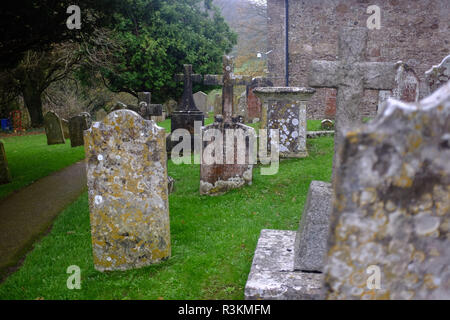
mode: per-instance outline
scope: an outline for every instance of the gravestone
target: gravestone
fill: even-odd
[[[214,115],[221,115],[222,113],[222,96],[220,94],[216,94],[215,96],[214,105]]]
[[[163,106],[160,104],[151,104],[151,93],[149,92],[139,92],[138,95],[138,101],[139,107],[136,109],[138,109],[138,113],[146,120],[151,120],[153,116],[158,116],[158,117],[162,116],[163,113],[162,108],[163,110]]]
[[[95,268],[100,271],[133,269],[157,263],[170,257],[171,249],[168,192],[167,163],[165,145],[165,130],[159,127],[152,121],[147,121],[135,112],[128,110],[119,110],[109,114],[103,122],[95,122],[90,129],[85,131],[85,145],[93,253]]]
[[[84,145],[84,140],[83,136],[84,134],[84,130],[87,130],[90,126],[91,124],[88,117],[84,114],[80,114],[80,115],[70,118],[69,123],[69,135],[71,143],[71,147],[75,147]]]
[[[378,112],[381,112],[384,103],[388,97],[392,97],[398,100],[406,102],[417,102],[419,99],[419,93],[420,81],[413,69],[406,64],[402,62],[397,62],[397,73],[395,79],[395,86],[392,91],[388,90],[380,90],[379,95]]]
[[[242,117],[244,120],[244,122],[247,121],[246,114],[247,116],[247,100],[246,93],[244,90],[240,96],[237,101],[237,106],[236,110],[235,115],[238,116]]]
[[[334,128],[334,124],[332,120],[328,119],[325,119],[321,121],[321,128],[324,130],[332,130]]]
[[[269,130],[272,129],[278,129],[280,138],[279,145],[280,157],[287,158],[303,158],[308,156],[306,145],[306,133],[307,129],[306,116],[306,104],[315,92],[315,90],[310,88],[286,87],[262,87],[253,90],[254,94],[262,101],[261,122],[261,128]],[[270,149],[271,142],[269,137],[268,142],[268,149]]]
[[[177,110],[178,106],[177,102],[175,100],[171,99],[170,99],[164,103],[163,108],[165,111],[166,109],[166,116],[169,117],[170,117],[173,112]]]
[[[105,117],[106,119],[107,113],[103,108],[99,110],[96,113],[96,121],[103,121]]]
[[[233,88],[234,84],[239,83],[243,78],[233,76],[233,63],[231,57],[223,56],[223,77],[209,75],[205,76],[205,80],[206,84],[223,84],[222,96],[223,116],[217,115],[213,124],[206,126],[202,128],[203,146],[203,153],[201,158],[200,175],[200,194],[205,195],[220,195],[232,189],[235,189],[252,183],[252,177],[254,158],[254,148],[256,145],[256,133],[254,129],[239,122],[238,116],[232,118],[233,102]],[[222,141],[218,148],[214,148],[214,158],[205,156],[206,151],[216,144],[218,139]],[[209,136],[209,140],[204,138]]]
[[[261,119],[261,114],[262,106],[261,102],[257,96],[253,92],[254,89],[258,87],[273,87],[273,83],[269,79],[260,77],[255,77],[252,81],[246,88],[247,112],[245,116],[246,117],[246,121],[251,122],[255,119]]]
[[[12,181],[11,176],[9,169],[5,151],[3,142],[1,140],[0,143],[0,185],[9,183]]]
[[[66,139],[68,139],[70,137],[69,126],[69,121],[65,119],[61,119],[61,123],[63,131],[64,137]]]
[[[208,116],[208,112],[207,99],[208,97],[204,92],[200,91],[193,95],[194,102],[198,109],[204,113],[206,117]]]
[[[433,67],[425,73],[426,81],[427,86],[429,90],[429,94],[433,93],[436,90],[444,84],[448,82],[450,78],[450,55],[446,56],[439,65]]]
[[[64,134],[63,132],[61,120],[57,114],[54,111],[50,111],[45,114],[44,118],[45,130],[47,138],[47,144],[50,145],[59,144],[63,144],[65,143]]]
[[[327,299],[450,299],[450,161],[450,82],[417,104],[405,104],[396,100],[388,100],[386,108],[375,120],[358,130],[346,133],[343,144],[341,165],[337,170],[334,190],[336,199],[331,217],[331,231],[328,241],[328,254],[325,270],[325,286]],[[375,279],[368,278],[370,274],[374,274]]]

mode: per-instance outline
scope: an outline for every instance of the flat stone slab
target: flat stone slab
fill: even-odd
[[[271,230],[263,229],[261,233],[255,253],[250,273],[245,288],[245,300],[315,300],[322,299],[322,290],[323,274],[319,273],[307,273],[298,271],[294,271],[294,247],[296,232],[285,230]]]

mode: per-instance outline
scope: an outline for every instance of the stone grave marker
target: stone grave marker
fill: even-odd
[[[195,104],[199,110],[203,112],[204,113],[207,118],[208,116],[208,111],[207,100],[208,96],[203,92],[201,91],[194,93],[193,97]]]
[[[261,113],[262,108],[262,104],[258,97],[253,93],[253,90],[258,87],[273,87],[273,83],[266,78],[257,77],[252,80],[252,82],[247,86],[246,90],[247,112],[245,116],[246,117],[246,121],[251,122],[255,119],[259,120],[262,118]]]
[[[221,115],[222,113],[222,96],[220,94],[216,94],[215,96],[214,105],[214,115]]]
[[[3,142],[1,140],[0,143],[0,185],[9,183],[12,181],[10,171],[9,169],[5,151]]]
[[[402,62],[397,62],[397,73],[395,79],[395,86],[392,91],[388,90],[383,90],[379,91],[379,95],[378,112],[382,112],[383,106],[388,97],[392,97],[398,100],[406,102],[417,102],[419,99],[419,93],[420,81],[413,69],[406,64]]]
[[[69,126],[69,121],[65,119],[61,119],[61,123],[63,131],[64,137],[66,139],[70,137]]]
[[[63,132],[61,120],[59,116],[53,111],[50,111],[45,114],[44,118],[45,130],[47,138],[47,144],[50,145],[59,144],[63,144],[65,143],[64,134]]]
[[[334,192],[336,199],[331,217],[331,231],[328,241],[328,254],[325,270],[325,289],[327,299],[450,299],[450,161],[450,82],[419,103],[407,104],[389,98],[383,113],[365,127],[346,133],[343,144],[341,165],[337,170]]]
[[[144,119],[149,120],[151,120],[153,116],[160,117],[163,115],[163,106],[160,104],[151,104],[151,93],[149,92],[139,92],[138,95],[138,102],[139,106],[137,109],[140,111],[138,112]]]
[[[92,241],[95,268],[100,271],[113,270],[124,270],[142,267],[157,263],[170,257],[171,251],[168,194],[167,164],[165,142],[165,130],[159,127],[152,121],[145,120],[135,112],[128,110],[119,110],[109,114],[102,122],[96,122],[84,133],[88,183]]]
[[[324,130],[332,130],[334,128],[334,124],[332,120],[328,119],[325,119],[321,121],[321,128]]]
[[[75,147],[84,145],[84,140],[83,136],[84,134],[84,130],[87,130],[90,126],[91,124],[89,118],[84,114],[80,114],[80,115],[70,118],[69,123],[69,135],[71,143],[71,147]]]
[[[426,83],[429,90],[429,94],[434,92],[436,90],[441,86],[449,81],[450,77],[450,55],[446,56],[439,65],[433,67],[425,73],[426,79]]]
[[[280,138],[279,145],[280,157],[287,158],[303,158],[308,156],[306,145],[306,133],[307,129],[306,116],[306,104],[315,92],[315,90],[311,88],[285,87],[263,87],[254,89],[253,92],[262,102],[261,121],[261,128],[269,130],[272,129],[278,129]],[[268,149],[270,149],[270,137],[268,140]]]
[[[247,113],[247,100],[246,93],[244,90],[240,96],[237,101],[237,106],[235,114],[238,116],[242,117],[244,119],[244,123],[247,119],[246,117]]]

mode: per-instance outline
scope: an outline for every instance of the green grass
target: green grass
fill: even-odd
[[[259,167],[254,168],[253,185],[229,192],[225,195],[216,197],[200,196],[198,192],[199,184],[199,165],[176,166],[169,162],[169,173],[176,181],[174,193],[170,195],[171,236],[172,240],[172,258],[160,264],[124,272],[98,272],[93,268],[87,194],[83,195],[60,215],[56,220],[50,234],[35,244],[35,248],[27,257],[23,266],[0,286],[0,299],[109,299],[242,299],[259,234],[263,228],[296,230],[311,180],[330,181],[333,147],[333,139],[328,137],[308,141],[310,157],[303,159],[281,160],[279,174],[272,176],[261,176]],[[67,277],[66,270],[71,265],[78,265],[82,272],[82,290],[68,290],[66,286]]]
[[[7,160],[13,181],[11,183],[0,186],[0,199],[5,197],[12,192],[20,189],[39,179],[64,168],[78,161],[84,159],[84,147],[71,148],[69,139],[65,144],[47,146],[46,134],[40,134],[36,135],[20,136],[3,138]]]

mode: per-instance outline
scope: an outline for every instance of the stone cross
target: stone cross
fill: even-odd
[[[45,130],[47,138],[47,143],[48,145],[59,144],[65,144],[65,139],[62,126],[61,120],[59,116],[53,111],[50,111],[45,114],[44,118]]]
[[[311,87],[337,88],[337,105],[335,131],[335,150],[333,168],[339,167],[340,162],[339,149],[344,131],[352,128],[356,128],[361,122],[361,117],[360,106],[362,102],[364,94],[364,89],[389,90],[393,88],[395,84],[396,68],[396,63],[372,62],[363,62],[366,52],[368,32],[366,28],[358,28],[346,27],[339,35],[339,55],[340,61],[324,61],[312,60],[308,82]]]
[[[336,179],[338,183],[334,184],[335,201],[332,213],[325,271],[325,290],[328,299],[419,299],[450,299],[450,161],[450,82],[417,104],[406,104],[390,98],[382,114],[367,125],[344,135],[342,164],[337,170]]]
[[[139,92],[138,95],[139,114],[145,119],[150,120],[152,116],[162,116],[162,110],[163,108],[161,104],[151,104],[151,93],[149,92]]]
[[[84,133],[92,241],[95,268],[100,271],[115,270],[125,270],[147,266],[169,258],[171,253],[167,166],[165,129],[159,127],[152,121],[147,121],[135,112],[130,110],[119,110],[111,113],[101,122],[96,122]]]
[[[4,146],[2,141],[0,141],[0,185],[9,183],[12,181],[11,176],[9,169],[5,151]]]
[[[196,107],[192,91],[193,83],[201,83],[203,78],[202,75],[192,73],[192,65],[186,64],[184,66],[184,74],[182,75],[179,74],[174,77],[177,82],[184,82],[184,89],[181,103],[179,107],[178,111],[201,111]]]

